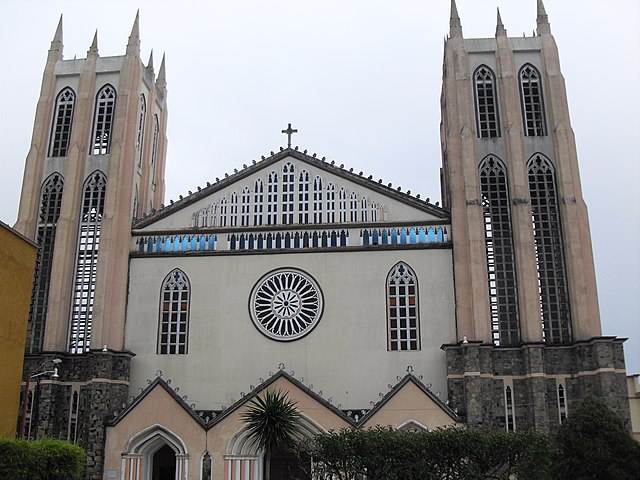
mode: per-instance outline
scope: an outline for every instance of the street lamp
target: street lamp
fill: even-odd
[[[57,357],[53,359],[47,359],[27,374],[25,382],[25,389],[22,407],[22,415],[20,425],[20,438],[24,438],[28,396],[30,388],[30,382],[32,378],[35,378],[39,385],[40,376],[48,375],[51,374],[53,379],[59,379],[57,364],[58,365],[63,361]],[[38,371],[45,367],[48,363],[52,363],[54,365],[53,370]]]

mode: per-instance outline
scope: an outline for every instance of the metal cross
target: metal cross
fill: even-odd
[[[291,122],[290,124],[289,122],[288,127],[286,130],[282,130],[282,133],[287,134],[288,138],[288,148],[292,147],[291,146],[291,136],[293,133],[297,133],[299,131],[296,129],[292,129],[291,126]]]

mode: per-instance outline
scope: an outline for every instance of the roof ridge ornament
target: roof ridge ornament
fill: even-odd
[[[298,129],[292,129],[291,123],[288,123],[288,126],[286,130],[282,130],[282,134],[287,134],[288,139],[287,142],[287,148],[291,148],[291,137],[293,133],[298,133]]]

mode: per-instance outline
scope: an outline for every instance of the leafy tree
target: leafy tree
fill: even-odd
[[[272,453],[277,449],[282,450],[291,450],[297,440],[301,439],[301,415],[296,406],[297,402],[290,400],[286,392],[267,389],[262,397],[256,396],[249,404],[247,409],[241,417],[247,427],[250,436],[258,447],[264,451],[265,465],[265,479],[270,480],[270,461]]]
[[[85,451],[78,446],[61,440],[46,439],[28,440],[0,438],[0,479],[23,480],[81,480],[85,459]]]
[[[594,398],[587,398],[573,408],[570,414],[560,427],[556,437],[558,451],[555,461],[555,468],[558,478],[568,480],[614,480],[638,479],[640,475],[640,446],[625,428],[623,422],[602,402]]]

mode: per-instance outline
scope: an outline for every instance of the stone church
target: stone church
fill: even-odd
[[[452,0],[449,36],[445,42],[441,99],[442,205],[430,202],[296,147],[291,124],[285,130],[287,146],[169,204],[164,204],[168,88],[164,57],[156,74],[152,57],[145,65],[140,57],[139,23],[136,16],[124,56],[100,57],[95,37],[85,59],[63,60],[62,23],[58,25],[47,57],[26,166],[16,229],[39,245],[28,331],[24,376],[28,377],[56,361],[57,375],[37,377],[24,393],[18,430],[24,437],[51,436],[76,442],[88,450],[87,478],[134,480],[263,479],[262,454],[247,435],[241,416],[249,401],[267,388],[283,389],[298,403],[306,433],[384,425],[399,429],[426,429],[463,424],[478,428],[553,432],[582,397],[595,394],[624,418],[629,418],[622,339],[601,335],[587,208],[582,197],[575,144],[556,44],[541,0],[537,2],[537,33],[530,37],[509,38],[499,16],[494,38],[464,39],[456,5]]]

